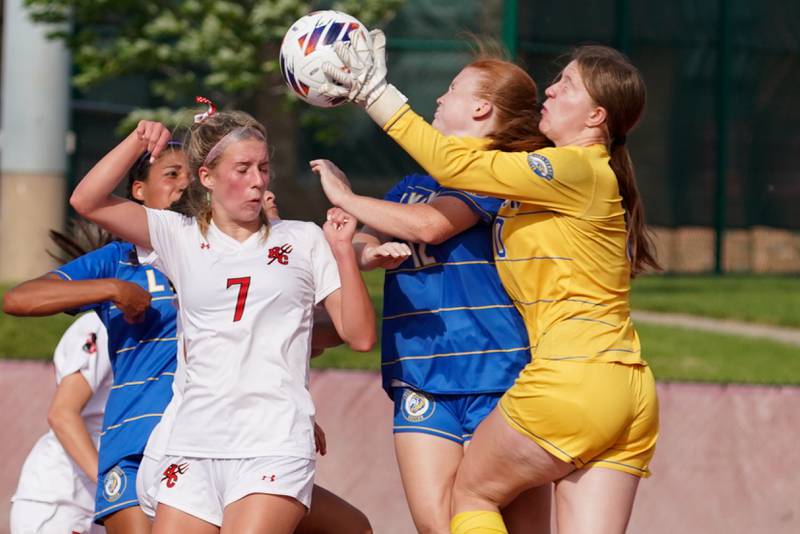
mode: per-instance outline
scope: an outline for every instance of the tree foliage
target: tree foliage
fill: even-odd
[[[76,68],[73,80],[78,89],[85,89],[115,78],[134,75],[145,76],[149,81],[151,93],[163,107],[154,114],[162,118],[171,109],[191,104],[195,94],[203,94],[229,107],[238,107],[267,83],[275,83],[278,66],[276,51],[285,32],[291,23],[304,14],[316,9],[333,8],[352,14],[368,26],[379,24],[391,17],[404,0],[346,0],[335,2],[309,2],[298,0],[179,0],[157,1],[126,0],[24,0],[34,21],[52,24],[51,37],[63,40],[72,52]]]

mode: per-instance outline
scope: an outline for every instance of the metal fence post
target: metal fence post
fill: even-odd
[[[517,0],[504,0],[503,5],[502,36],[503,43],[510,55],[512,61],[516,61],[518,53],[518,4]]]
[[[728,164],[729,114],[731,63],[731,30],[730,25],[731,15],[730,0],[719,0],[717,51],[716,102],[715,110],[716,121],[716,153],[715,170],[716,174],[715,187],[715,273],[720,274],[724,273],[723,258],[723,243],[726,223],[727,199],[727,188],[726,177]]]

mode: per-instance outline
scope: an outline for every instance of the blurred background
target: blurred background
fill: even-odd
[[[284,217],[320,221],[328,204],[308,166],[310,158],[330,158],[348,174],[358,192],[381,197],[395,181],[418,167],[359,110],[348,106],[322,111],[290,98],[277,70],[277,49],[289,24],[310,10],[335,7],[383,29],[388,36],[389,79],[407,95],[414,109],[431,120],[437,98],[472,56],[475,35],[497,42],[537,80],[541,94],[563,64],[564,55],[576,44],[591,42],[611,45],[628,54],[647,80],[648,104],[644,119],[628,140],[664,274],[642,276],[633,283],[632,302],[646,357],[659,379],[664,423],[656,477],[644,484],[631,529],[638,532],[800,532],[800,478],[779,463],[793,450],[791,439],[800,422],[800,203],[800,104],[800,3],[790,0],[677,0],[589,0],[571,3],[552,0],[364,0],[339,2],[179,0],[148,2],[133,0],[4,0],[2,12],[2,88],[0,168],[0,291],[54,267],[47,230],[64,229],[71,214],[66,199],[77,180],[144,117],[163,119],[179,131],[196,111],[194,95],[209,96],[222,107],[248,110],[268,127],[273,154],[273,185]],[[70,318],[19,319],[0,314],[0,358],[47,361]],[[46,420],[37,412],[40,421],[14,439],[5,458],[8,481],[0,497],[11,494],[21,462]],[[316,368],[378,370],[379,348],[366,357],[337,348],[313,363]],[[0,365],[2,412],[12,398],[22,407],[33,390],[19,375]],[[408,532],[406,524],[375,504],[375,514],[388,517],[381,532]],[[382,306],[382,274],[369,272],[367,279],[378,313]],[[346,449],[356,463],[367,453]],[[19,419],[11,415],[5,424],[19,430]],[[372,384],[377,403],[388,402]],[[658,508],[666,500],[677,502],[676,508]],[[389,437],[387,414],[379,423]],[[689,510],[697,502],[708,504],[698,512]],[[359,482],[344,486],[358,495]],[[24,373],[49,372],[33,366]],[[324,405],[341,401],[317,398]]]

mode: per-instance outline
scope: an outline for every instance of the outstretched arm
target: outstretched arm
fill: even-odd
[[[329,160],[316,160],[311,162],[312,170],[319,174],[323,188],[331,203],[350,213],[369,227],[383,234],[414,243],[439,244],[471,227],[478,222],[479,217],[461,200],[451,197],[436,198],[430,203],[403,204],[355,194],[343,172]]]
[[[359,271],[352,240],[357,222],[354,217],[337,208],[332,208],[328,213],[328,219],[323,228],[337,264],[341,285],[340,289],[333,292],[324,300],[325,307],[333,322],[340,337],[352,349],[363,352],[369,351],[377,340],[374,309],[365,285]]]
[[[41,277],[24,282],[8,291],[3,297],[3,311],[11,315],[20,316],[45,316],[78,309],[84,306],[106,301],[111,301],[124,313],[125,319],[132,323],[138,321],[145,312],[150,303],[151,294],[137,284],[112,278],[70,281],[62,279],[53,274],[48,274]]]
[[[86,474],[92,480],[96,482],[98,473],[98,453],[81,416],[81,412],[93,395],[92,389],[80,372],[75,372],[63,378],[60,383],[53,398],[48,415],[48,422],[53,431],[67,453]]]
[[[77,212],[113,234],[142,247],[151,248],[147,219],[144,207],[138,203],[112,195],[115,189],[130,168],[145,151],[149,151],[154,157],[165,147],[171,136],[170,131],[160,123],[149,121],[140,121],[135,130],[95,165],[76,187],[70,199],[70,203]]]

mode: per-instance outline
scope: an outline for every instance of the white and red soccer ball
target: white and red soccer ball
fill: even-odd
[[[334,51],[333,44],[339,41],[349,41],[352,30],[362,31],[369,40],[368,31],[361,22],[348,14],[331,10],[313,12],[300,18],[289,28],[282,42],[279,58],[280,70],[287,85],[291,91],[306,102],[319,107],[333,107],[346,102],[345,98],[333,98],[320,94],[318,90],[319,86],[327,81],[322,66],[327,62],[344,69],[344,65]]]

